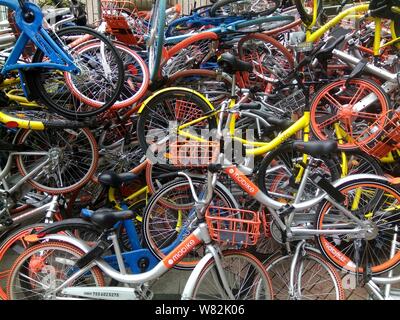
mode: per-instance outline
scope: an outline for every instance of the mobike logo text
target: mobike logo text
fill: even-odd
[[[326,249],[333,255],[333,257],[340,261],[342,266],[353,267],[355,266],[353,262],[344,254],[333,245],[330,243],[325,239],[323,239],[323,244]]]
[[[253,184],[242,172],[235,167],[228,167],[225,171],[234,181],[246,191],[249,195],[253,196],[259,191],[258,187]]]
[[[172,267],[176,264],[192,250],[200,241],[193,235],[191,235],[177,248],[171,252],[168,256],[166,256],[164,260],[164,264],[167,268],[171,268]]]

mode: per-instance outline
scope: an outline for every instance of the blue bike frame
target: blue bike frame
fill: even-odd
[[[123,252],[122,255],[125,265],[130,269],[133,274],[141,273],[152,269],[158,264],[160,260],[152,254],[152,252],[148,249],[143,248],[140,243],[135,226],[134,220],[125,220],[117,223],[115,226],[116,230],[121,224],[124,228],[132,250],[127,252]],[[167,255],[183,241],[190,232],[189,227],[191,220],[196,214],[193,208],[189,213],[188,217],[174,241],[168,246],[162,250],[163,255]],[[115,255],[109,255],[102,258],[115,269],[119,270],[117,259]],[[88,218],[94,213],[90,210],[86,209],[81,209],[81,215]],[[139,262],[144,259],[147,259],[148,264],[146,269],[142,270],[139,265]],[[122,210],[129,210],[128,206],[122,205]]]
[[[203,32],[213,32],[219,34],[236,33],[245,23],[246,26],[255,25],[253,26],[260,25],[266,23],[278,22],[282,21],[282,22],[286,20],[289,23],[296,19],[292,16],[269,16],[248,20],[240,20],[234,21],[230,23],[223,23],[216,27],[204,30]],[[182,41],[189,37],[190,37],[196,34],[200,34],[201,32],[197,32],[195,33],[190,33],[178,36],[174,36],[165,38],[165,44],[174,44]]]
[[[30,10],[34,16],[33,22],[28,22],[24,20],[24,13],[17,0],[0,0],[0,5],[6,6],[15,12],[15,21],[21,33],[10,55],[6,61],[0,73],[3,75],[12,70],[17,70],[37,68],[44,68],[55,69],[63,71],[67,71],[73,73],[78,73],[79,69],[74,63],[69,54],[54,41],[46,30],[42,26],[43,16],[40,7],[32,3],[25,3],[25,10]],[[37,47],[41,49],[50,60],[50,62],[31,63],[18,63],[19,58],[23,52],[29,40],[31,40]]]

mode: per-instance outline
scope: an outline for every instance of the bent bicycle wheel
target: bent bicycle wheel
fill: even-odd
[[[79,119],[95,116],[109,109],[119,99],[124,82],[124,69],[122,61],[116,49],[109,40],[102,35],[89,28],[83,27],[68,27],[60,30],[53,37],[60,47],[64,48],[75,64],[79,69],[79,74],[74,74],[58,70],[41,68],[37,70],[32,80],[40,99],[51,109],[68,118]],[[38,48],[33,58],[34,63],[46,62],[50,59]]]

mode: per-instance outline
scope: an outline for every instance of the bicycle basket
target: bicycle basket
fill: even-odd
[[[101,5],[102,17],[107,24],[107,31],[116,37],[117,40],[129,45],[135,45],[141,41],[140,37],[147,33],[147,26],[143,19],[139,18],[137,6],[133,1],[119,0],[102,0]]]
[[[258,212],[246,210],[211,206],[207,209],[205,217],[209,229],[210,235],[212,239],[218,242],[225,243],[232,245],[239,244],[244,247],[256,244],[260,235],[260,227],[261,223]]]
[[[297,90],[292,94],[284,98],[275,104],[274,107],[284,111],[289,111],[292,113],[296,112],[303,109],[305,105],[305,96],[302,90]]]
[[[355,143],[365,152],[375,157],[380,158],[384,157],[390,152],[397,149],[400,149],[400,112],[391,110],[377,119],[376,121],[361,133]],[[367,140],[367,142],[362,142],[359,140],[366,140],[365,137],[366,137],[377,132],[377,131],[381,132],[372,140]]]
[[[170,152],[168,156],[170,164],[181,167],[207,167],[208,165],[216,162],[220,151],[220,146],[219,142],[209,141],[204,142],[192,141],[175,141],[170,144]]]

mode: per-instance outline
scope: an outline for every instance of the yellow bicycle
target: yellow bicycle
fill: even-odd
[[[396,5],[396,0],[386,0],[380,1],[374,0],[368,3],[352,6],[336,15],[336,16],[321,26],[318,26],[318,17],[321,10],[321,0],[312,0],[312,4],[307,8],[304,4],[304,0],[295,0],[295,4],[306,29],[305,33],[305,45],[318,41],[327,31],[341,23],[345,18],[354,18],[356,19],[365,18],[374,20],[375,27],[373,47],[373,56],[380,56],[381,50],[388,46],[395,45],[400,46],[400,3]],[[382,44],[382,38],[381,34],[384,18],[391,19],[390,28],[392,37],[391,41]]]

